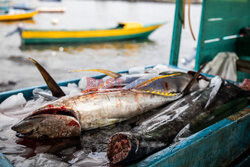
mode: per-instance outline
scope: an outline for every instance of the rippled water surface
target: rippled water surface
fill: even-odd
[[[33,20],[17,22],[0,22],[0,60],[1,64],[0,69],[0,91],[10,90],[43,84],[44,83],[40,75],[33,65],[28,61],[28,57],[33,57],[46,67],[46,68],[57,81],[78,78],[84,75],[91,75],[94,73],[70,73],[69,71],[77,69],[102,68],[118,71],[130,68],[136,66],[144,66],[162,63],[168,63],[171,44],[172,30],[174,16],[175,4],[167,3],[110,1],[95,1],[73,0],[64,0],[60,3],[54,2],[42,2],[35,0],[22,0],[17,3],[27,2],[31,5],[38,7],[55,7],[57,6],[66,7],[66,12],[63,14],[51,14],[45,13],[36,15]],[[15,29],[21,22],[25,27],[32,28],[48,28],[55,29],[59,28],[68,29],[73,29],[104,28],[116,26],[118,21],[136,21],[145,24],[149,24],[161,22],[167,23],[150,35],[149,40],[141,41],[105,42],[107,43],[75,45],[59,45],[25,46],[21,46],[21,41],[19,35],[15,34],[9,37],[3,37],[9,32]],[[182,34],[183,39],[180,53],[182,57],[194,55],[196,42],[192,41],[190,32],[187,27]],[[192,19],[192,23],[197,37],[198,33],[201,5],[193,5],[191,9]],[[53,19],[58,21],[57,25],[52,25]]]

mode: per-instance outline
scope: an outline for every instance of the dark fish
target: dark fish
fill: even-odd
[[[192,123],[192,127],[200,130],[201,129],[206,127],[215,121],[222,119],[235,112],[235,110],[231,111],[227,110],[217,109],[227,103],[242,97],[244,99],[240,108],[248,106],[248,102],[246,97],[250,96],[249,92],[245,91],[238,87],[218,77],[216,77],[211,80],[210,86],[202,90],[198,90],[172,103],[154,115],[146,119],[130,132],[121,132],[114,135],[110,138],[108,146],[107,156],[112,164],[128,164],[137,160],[139,160],[169,145],[180,130],[184,128],[187,124]]]

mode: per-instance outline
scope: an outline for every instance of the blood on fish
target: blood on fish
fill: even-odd
[[[60,108],[66,110],[66,108],[67,107],[63,106]]]
[[[86,90],[85,90],[80,93],[84,93],[82,94],[95,91],[98,91],[98,88],[91,88]]]
[[[168,90],[168,83],[166,82],[165,81],[164,85],[167,90]]]
[[[55,107],[52,105],[47,105],[47,107],[51,108]]]
[[[76,126],[80,127],[78,123],[76,121],[72,120],[67,124],[65,125],[70,126]]]

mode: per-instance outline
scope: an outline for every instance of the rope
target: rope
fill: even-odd
[[[183,29],[185,29],[185,8],[186,0],[183,0]]]
[[[191,33],[192,36],[195,41],[196,39],[194,35],[191,23],[190,12],[190,8],[191,0],[189,0],[188,3],[188,14],[189,26]],[[186,0],[184,0],[184,1],[185,1]]]

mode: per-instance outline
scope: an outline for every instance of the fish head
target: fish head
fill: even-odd
[[[64,138],[69,137],[80,136],[81,131],[81,127],[78,118],[77,114],[73,110],[65,108],[49,108],[45,107],[35,111],[34,113],[29,116],[23,119],[23,120],[12,127],[12,130],[16,131],[18,137],[27,138],[40,138],[38,139],[47,138]]]

